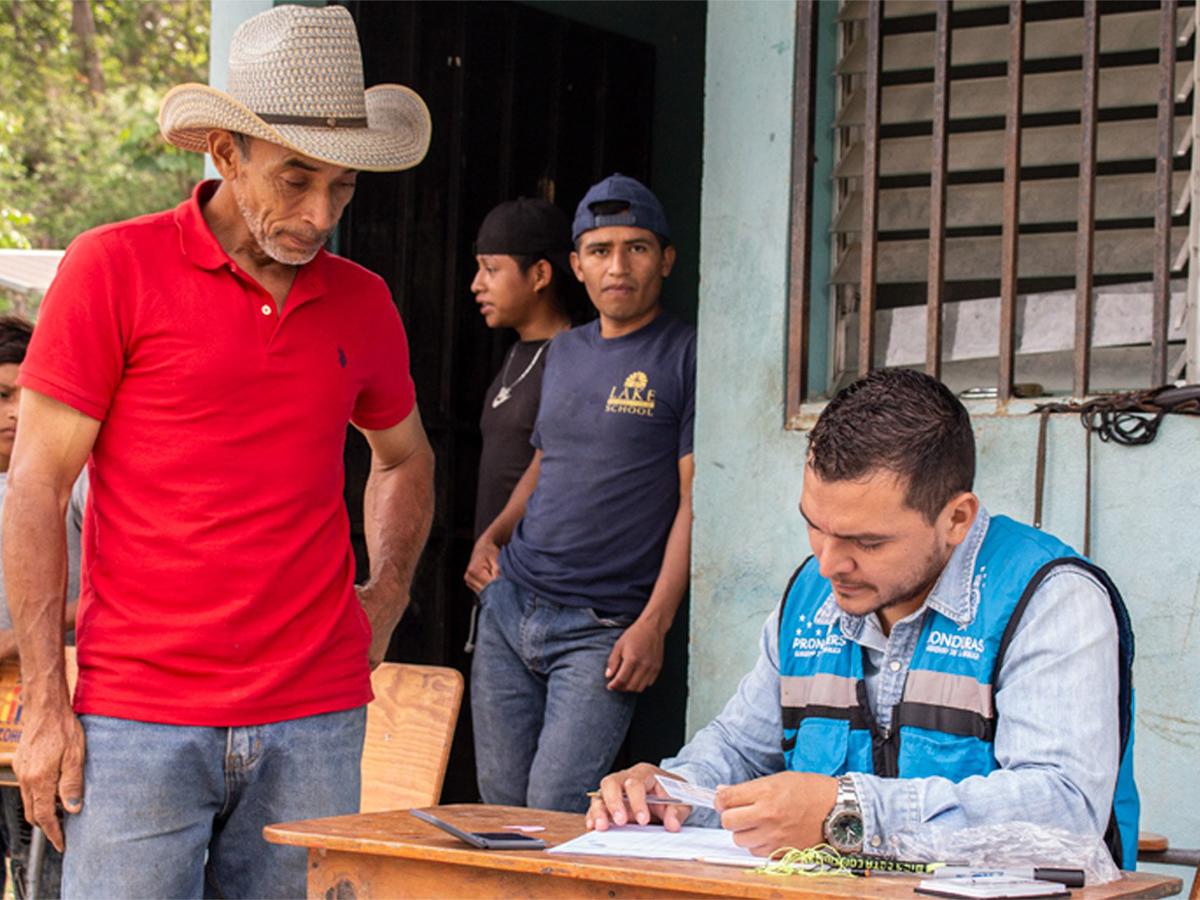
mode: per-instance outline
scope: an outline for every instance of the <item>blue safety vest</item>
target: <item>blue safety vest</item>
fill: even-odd
[[[993,690],[1007,648],[1030,598],[1051,569],[1068,562],[1089,572],[1106,588],[1117,623],[1120,640],[1120,719],[1121,767],[1105,840],[1119,867],[1135,868],[1139,803],[1132,770],[1132,685],[1133,635],[1123,599],[1105,572],[1054,537],[1003,516],[992,517],[976,560],[971,582],[980,593],[975,619],[964,627],[931,609],[927,612],[898,705],[893,710],[890,730],[876,729],[864,689],[862,648],[841,634],[839,616],[829,625],[814,623],[814,617],[833,592],[829,583],[807,559],[791,578],[780,613],[779,653],[784,755],[788,769],[836,776],[848,772],[873,773],[888,777],[944,776],[956,782],[973,775],[985,775],[999,767],[993,752],[995,721]]]

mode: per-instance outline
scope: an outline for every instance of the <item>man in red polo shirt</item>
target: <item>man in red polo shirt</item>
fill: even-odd
[[[43,304],[41,320],[20,375],[23,422],[9,471],[3,563],[22,657],[27,726],[16,764],[28,816],[65,852],[64,896],[299,896],[305,889],[304,851],[265,844],[260,829],[271,822],[353,812],[358,808],[360,755],[370,674],[407,603],[411,576],[431,518],[433,460],[415,405],[404,329],[382,279],[322,249],[354,192],[357,171],[405,169],[421,161],[429,142],[429,115],[417,94],[396,84],[364,89],[355,26],[343,7],[279,6],[242,24],[231,47],[228,95],[200,84],[177,87],[164,100],[159,120],[166,139],[183,148],[210,152],[223,181],[202,183],[177,209],[95,229],[74,241]],[[84,572],[77,632],[80,675],[72,709],[63,673],[64,511],[71,485],[86,461],[93,488],[84,526]],[[367,585],[355,589],[341,459],[348,421],[367,436],[374,458],[364,503],[371,572]],[[55,813],[56,796],[66,809],[62,830]]]

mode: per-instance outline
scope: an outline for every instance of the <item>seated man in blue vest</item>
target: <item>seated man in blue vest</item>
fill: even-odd
[[[933,826],[960,828],[1018,821],[1104,837],[1117,863],[1132,869],[1136,855],[1138,799],[1133,785],[1130,736],[1132,636],[1122,599],[1105,573],[1056,538],[1005,517],[989,515],[974,492],[975,448],[969,415],[959,400],[938,381],[914,371],[884,369],[846,388],[826,407],[810,435],[800,506],[813,554],[800,566],[762,632],[759,658],[721,714],[661,768],[644,763],[606,777],[586,816],[591,829],[660,819],[669,831],[684,823],[722,825],[755,854],[828,842],[844,852],[885,853],[893,835]],[[662,794],[654,775],[668,775],[717,790],[715,811],[646,804],[646,794]]]

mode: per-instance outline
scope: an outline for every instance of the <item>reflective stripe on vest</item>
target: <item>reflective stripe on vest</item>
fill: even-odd
[[[893,727],[907,725],[992,741],[995,729],[992,687],[970,677],[926,670],[912,670],[907,678],[901,703],[896,707]],[[824,673],[807,676],[782,676],[780,686],[783,726],[785,730],[795,730],[803,719],[812,716],[850,721],[852,728],[868,728],[869,714],[860,701],[860,681],[856,678]]]
[[[913,670],[908,673],[901,702],[895,710],[893,728],[909,726],[976,738],[990,743],[994,740],[995,726],[992,684],[981,684],[973,677],[926,670]]]
[[[860,682],[855,678],[826,674],[817,674],[810,676],[783,676],[780,685],[784,731],[797,728],[801,720],[810,716],[848,720],[854,728],[869,728],[869,720],[859,699]]]

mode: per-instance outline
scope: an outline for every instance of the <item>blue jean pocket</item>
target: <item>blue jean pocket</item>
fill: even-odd
[[[623,629],[628,627],[636,620],[636,616],[629,614],[616,614],[608,616],[602,615],[593,608],[589,607],[585,607],[584,609],[594,622],[602,627],[611,628],[619,628]]]

